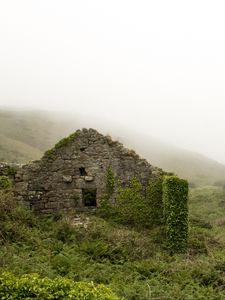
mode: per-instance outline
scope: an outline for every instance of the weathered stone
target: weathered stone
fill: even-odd
[[[86,206],[92,205],[98,207],[102,198],[106,193],[106,174],[109,167],[113,170],[116,186],[118,181],[124,184],[128,184],[133,177],[137,177],[143,185],[144,190],[146,188],[149,178],[154,174],[158,174],[158,169],[150,165],[145,159],[141,159],[134,151],[124,148],[122,144],[102,135],[93,129],[85,129],[76,131],[74,139],[51,150],[40,160],[23,166],[17,167],[17,171],[14,176],[15,180],[15,187],[14,192],[26,201],[30,200],[30,205],[34,210],[45,213],[54,212],[60,210],[82,209]],[[89,194],[93,196],[93,202],[89,202],[84,199]],[[0,165],[0,173],[5,169]],[[115,193],[110,200],[114,201]]]
[[[72,181],[72,176],[69,175],[67,176],[64,175],[63,178],[63,182],[67,183],[71,183]]]
[[[85,176],[84,178],[86,182],[91,182],[95,179],[91,176]]]

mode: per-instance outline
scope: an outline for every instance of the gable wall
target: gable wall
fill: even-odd
[[[76,208],[83,207],[82,198],[82,188],[97,188],[97,205],[99,206],[106,192],[106,177],[107,169],[110,165],[113,170],[116,180],[120,180],[123,184],[127,184],[134,176],[140,179],[144,187],[146,187],[151,174],[157,172],[157,169],[153,168],[146,160],[142,159],[132,151],[124,148],[122,144],[113,141],[108,137],[103,136],[93,129],[84,129],[81,131],[77,131],[75,140],[59,147],[47,154],[40,160],[24,166],[18,173],[16,178],[15,191],[16,195],[24,202],[33,209],[40,212],[47,213],[64,210],[70,210]],[[81,176],[78,168],[85,167],[88,176]]]

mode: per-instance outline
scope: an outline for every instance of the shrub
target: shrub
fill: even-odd
[[[171,253],[178,252],[183,252],[187,249],[188,237],[188,207],[187,203],[188,197],[188,182],[179,178],[175,176],[165,176],[163,183],[163,198],[164,208],[165,226],[167,245]]]
[[[55,234],[56,238],[64,243],[68,243],[72,241],[73,241],[74,235],[74,229],[69,220],[60,220],[55,228]]]
[[[16,200],[13,195],[13,194],[8,191],[0,191],[0,244],[4,244],[4,243],[17,241],[28,238],[27,231],[31,228],[35,227],[37,223],[37,218],[32,212],[32,211],[25,208],[20,204]]]
[[[11,181],[7,176],[0,176],[0,190],[3,190],[8,188],[12,186],[12,182]]]
[[[93,283],[83,282],[75,282],[69,279],[59,277],[54,279],[42,278],[35,274],[29,275],[25,275],[19,278],[14,276],[10,273],[3,273],[0,277],[0,298],[5,300],[10,299],[10,300],[17,299],[31,299],[33,298],[41,300],[56,299],[63,299],[98,300],[119,300],[119,298],[109,289],[103,285],[94,285]]]

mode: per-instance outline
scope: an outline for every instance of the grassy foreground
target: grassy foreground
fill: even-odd
[[[40,276],[55,280],[60,276],[66,279],[70,279],[74,282],[92,282],[96,284],[102,284],[112,290],[118,297],[130,300],[165,299],[178,299],[182,300],[201,299],[225,299],[225,193],[222,187],[205,187],[193,189],[190,196],[190,226],[189,249],[187,255],[168,255],[164,246],[163,232],[161,228],[149,229],[132,228],[113,223],[96,216],[83,216],[84,220],[83,225],[74,225],[73,216],[59,216],[39,217],[15,204],[11,199],[10,195],[6,196],[1,195],[0,199],[0,273],[11,272],[17,276],[34,273]],[[55,297],[54,299],[68,299]]]

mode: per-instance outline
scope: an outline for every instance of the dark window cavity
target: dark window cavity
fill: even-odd
[[[95,207],[97,206],[96,197],[97,190],[94,188],[84,188],[86,189],[82,189],[82,193],[83,205],[86,207]]]
[[[80,176],[87,176],[87,173],[84,167],[80,167],[82,168],[79,168]]]

